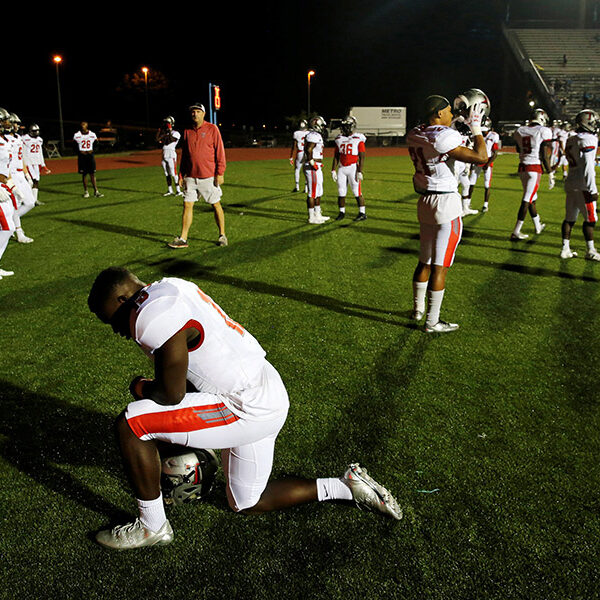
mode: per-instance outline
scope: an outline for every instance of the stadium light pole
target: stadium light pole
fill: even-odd
[[[60,88],[59,67],[63,60],[60,55],[56,55],[52,58],[56,69],[57,91],[58,100],[59,118],[60,140],[60,149],[63,154],[65,149],[64,140],[64,129],[62,109],[61,92]]]
[[[145,86],[145,94],[146,116],[146,127],[149,128],[149,109],[148,86],[148,74],[149,70],[148,67],[143,66],[141,70],[144,74]]]
[[[315,75],[315,71],[314,70],[310,70],[309,72],[308,70],[308,80],[307,93],[308,97],[307,106],[307,118],[310,119],[310,93],[311,77]]]

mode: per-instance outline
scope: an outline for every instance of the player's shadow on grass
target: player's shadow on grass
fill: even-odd
[[[165,275],[189,278],[199,281],[208,281],[279,298],[286,298],[306,304],[316,306],[342,314],[394,325],[404,325],[413,329],[414,323],[406,324],[393,320],[392,316],[406,316],[406,311],[399,312],[386,310],[358,304],[324,295],[299,290],[275,284],[243,279],[219,273],[201,266],[194,262],[173,258],[151,263],[163,271]]]
[[[172,237],[172,233],[166,233],[152,232],[121,225],[84,220],[72,219],[68,219],[57,217],[54,220],[66,223],[108,232],[151,241],[164,243],[166,239]]]
[[[0,382],[2,409],[0,416],[0,455],[17,469],[50,491],[61,495],[85,508],[90,509],[116,521],[130,515],[111,503],[76,479],[59,465],[78,467],[100,467],[122,478],[118,457],[118,451],[114,438],[114,419],[101,413],[91,411],[72,405],[46,394],[36,394],[4,381]]]

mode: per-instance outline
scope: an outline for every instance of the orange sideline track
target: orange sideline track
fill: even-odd
[[[161,167],[161,149],[148,151],[139,151],[121,154],[96,156],[97,171],[115,169],[152,166]],[[288,159],[290,154],[289,148],[227,148],[226,153],[227,162],[261,160],[281,160]],[[77,173],[77,159],[73,157],[56,159],[47,159],[46,164],[53,174]],[[367,149],[367,156],[404,156],[408,155],[407,147],[374,147]],[[325,148],[325,158],[331,158],[333,154],[333,148]]]

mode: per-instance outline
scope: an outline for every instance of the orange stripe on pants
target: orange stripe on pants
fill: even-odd
[[[447,248],[444,258],[443,265],[445,267],[450,267],[453,262],[456,249],[461,238],[462,230],[462,222],[461,217],[458,217],[451,222],[451,230]]]

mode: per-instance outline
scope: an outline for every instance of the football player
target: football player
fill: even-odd
[[[598,147],[598,131],[600,124],[600,118],[595,111],[587,109],[578,113],[576,117],[576,134],[568,138],[565,150],[565,155],[569,163],[569,170],[565,185],[566,198],[565,209],[565,218],[562,224],[562,249],[559,257],[565,259],[577,256],[577,252],[572,251],[570,247],[571,232],[579,214],[584,215],[583,232],[587,247],[585,258],[592,261],[600,262],[600,254],[596,251],[593,238],[594,228],[598,219],[597,210],[598,193],[595,174],[595,157]]]
[[[462,217],[476,214],[480,211],[471,208],[471,194],[472,190],[470,180],[471,164],[450,158],[447,164],[452,170],[461,189]],[[469,148],[473,148],[473,142],[471,136],[471,130],[464,122],[464,118],[459,115],[453,122],[451,127],[455,129],[461,134],[462,142],[462,146]]]
[[[95,146],[97,142],[97,135],[92,131],[90,131],[88,123],[84,121],[80,124],[80,129],[73,137],[74,142],[78,155],[78,171],[82,176],[82,182],[84,191],[83,198],[90,198],[87,186],[87,176],[89,175],[94,191],[94,197],[104,197],[99,191],[96,182],[96,163],[94,155]]]
[[[16,238],[19,243],[32,243],[33,239],[25,235],[22,227],[21,218],[31,210],[35,205],[35,200],[31,186],[25,177],[24,164],[24,145],[23,140],[19,133],[21,121],[15,113],[9,114],[9,121],[11,125],[11,131],[6,135],[12,142],[11,152],[10,173],[10,177],[14,185],[13,192],[17,200],[17,206],[13,215],[13,219],[15,224],[15,234]]]
[[[17,206],[17,202],[10,186],[9,178],[10,174],[11,146],[11,142],[7,139],[6,135],[12,128],[9,119],[9,113],[4,108],[0,108],[0,259],[2,258],[15,227],[13,219],[13,214]],[[14,275],[13,271],[0,269],[0,279],[4,277]]]
[[[335,148],[331,171],[332,177],[338,188],[338,203],[339,211],[336,221],[344,218],[346,209],[345,202],[347,191],[349,184],[356,199],[359,212],[354,221],[361,221],[366,219],[366,212],[364,199],[362,195],[362,185],[365,153],[366,135],[355,131],[357,123],[353,116],[349,116],[341,122],[341,133],[335,139]]]
[[[292,145],[291,145],[289,162],[292,167],[294,167],[295,186],[292,190],[292,192],[299,192],[300,174],[303,166],[304,148],[304,144],[305,138],[308,132],[308,126],[307,121],[303,119],[300,121],[298,130],[293,133]],[[306,180],[305,182],[305,193],[306,191]]]
[[[482,127],[482,131],[486,144],[486,148],[488,156],[488,161],[481,165],[472,165],[470,179],[470,188],[469,197],[472,197],[473,190],[478,178],[482,171],[484,176],[484,201],[482,209],[482,213],[488,212],[489,208],[490,191],[493,169],[493,164],[498,154],[501,145],[500,136],[493,130],[491,120],[487,117]]]
[[[551,129],[552,135],[550,165],[552,169],[548,175],[549,185],[548,189],[550,190],[554,188],[555,184],[555,171],[558,167],[561,160],[564,154],[564,148],[563,141],[561,138],[561,126],[562,124],[560,120],[553,120]]]
[[[490,109],[489,99],[481,90],[471,89],[457,97],[454,102],[455,110],[461,113],[473,136],[474,149],[466,148],[459,132],[449,126],[453,123],[453,112],[450,103],[445,97],[437,95],[429,96],[423,103],[423,124],[411,130],[407,137],[409,153],[414,165],[413,185],[418,194],[417,213],[420,226],[420,249],[418,263],[413,276],[413,319],[419,321],[424,317],[427,298],[427,310],[424,331],[430,333],[455,331],[459,324],[446,322],[440,319],[440,311],[444,295],[447,271],[453,263],[456,250],[462,234],[462,216],[463,209],[456,179],[447,162],[449,158],[466,163],[482,163],[487,161],[487,152],[481,129],[482,118]]]
[[[322,166],[324,146],[324,141],[323,136],[326,132],[326,121],[320,116],[316,116],[310,119],[309,126],[309,130],[305,138],[305,150],[303,167],[307,183],[307,195],[308,223],[313,224],[322,224],[329,220],[330,217],[322,215],[321,206],[321,198],[323,194],[323,175]]]
[[[36,205],[44,204],[38,199],[39,189],[39,182],[41,173],[47,174],[51,173],[50,169],[46,167],[43,152],[43,139],[40,135],[40,127],[36,124],[32,124],[29,128],[29,132],[23,136],[24,151],[24,155],[27,172],[32,181],[32,190]]]
[[[219,448],[227,485],[226,492],[229,505],[234,511],[255,514],[313,501],[348,500],[398,520],[403,514],[394,497],[355,463],[339,478],[269,480],[276,438],[286,419],[289,403],[286,389],[277,371],[265,358],[266,354],[256,339],[192,282],[169,277],[147,285],[125,268],[111,267],[101,272],[94,281],[88,300],[89,309],[102,321],[123,337],[134,340],[154,362],[154,378],[136,377],[129,386],[134,399],[117,419],[116,426],[121,453],[129,479],[138,502],[139,516],[134,522],[99,532],[95,538],[102,546],[120,550],[171,543],[174,534],[165,512],[160,485],[161,469],[157,444],[163,442],[198,448]]]
[[[165,197],[174,195],[183,196],[183,192],[180,189],[177,172],[177,155],[176,148],[181,136],[179,132],[174,129],[175,120],[172,116],[168,116],[163,121],[163,125],[158,131],[156,137],[157,141],[162,145],[162,165],[166,180],[168,190],[164,195]],[[176,192],[173,191],[173,179],[175,182]]]
[[[518,169],[523,189],[523,193],[514,229],[510,237],[511,241],[518,241],[528,238],[528,234],[522,234],[521,230],[528,212],[532,218],[536,234],[540,234],[545,229],[545,224],[541,222],[536,206],[537,194],[542,174],[542,164],[548,174],[552,169],[549,164],[547,153],[551,150],[550,145],[552,138],[552,131],[546,126],[549,119],[547,114],[543,109],[537,108],[533,113],[528,125],[522,125],[513,134],[519,154],[519,165]]]

